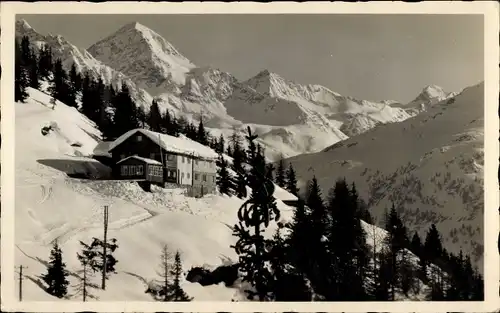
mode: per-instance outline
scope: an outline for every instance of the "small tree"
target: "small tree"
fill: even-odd
[[[292,164],[290,163],[289,162],[289,167],[286,174],[286,189],[291,193],[296,196],[298,195],[297,181],[295,171]]]
[[[169,294],[171,283],[171,270],[173,261],[173,257],[166,243],[162,248],[161,255],[160,268],[157,273],[161,280],[161,288],[160,295],[163,301],[169,301]]]
[[[88,288],[89,286],[89,278],[92,277],[92,272],[90,267],[87,263],[88,261],[89,260],[85,259],[81,261],[82,267],[82,269],[79,274],[81,275],[79,278],[79,282],[74,286],[73,286],[76,290],[76,294],[81,294],[82,296],[82,301],[85,302],[89,296]]]
[[[171,300],[174,301],[190,301],[192,300],[182,288],[180,284],[181,280],[182,272],[183,274],[181,256],[179,251],[177,251],[175,255],[175,259],[173,268],[171,272],[172,278],[173,276],[173,281],[171,293]]]
[[[283,188],[285,187],[286,181],[285,177],[286,171],[283,156],[281,155],[276,172],[276,181],[275,181],[277,185]]]
[[[274,183],[265,178],[265,162],[263,156],[257,153],[257,148],[254,142],[257,136],[253,135],[249,127],[247,139],[249,144],[249,151],[248,155],[252,168],[248,179],[252,192],[250,198],[242,205],[238,211],[239,224],[235,225],[233,234],[239,238],[233,247],[239,256],[240,268],[243,274],[243,280],[249,282],[255,289],[255,291],[247,290],[248,298],[250,299],[257,295],[260,301],[265,301],[269,299],[272,286],[272,274],[266,264],[269,254],[263,235],[264,229],[268,227],[271,220],[277,221],[280,215],[274,196]]]
[[[92,243],[89,245],[81,241],[79,243],[83,246],[81,254],[77,254],[77,256],[82,265],[87,264],[94,273],[97,272],[103,273],[104,277],[105,279],[109,279],[108,273],[116,273],[115,268],[117,261],[112,254],[118,247],[117,240],[113,238],[106,243],[106,270],[104,274],[104,241],[94,237]]]
[[[69,283],[67,279],[68,273],[66,270],[66,266],[62,259],[62,252],[56,240],[53,246],[50,256],[50,261],[47,269],[47,273],[42,276],[43,281],[47,284],[47,292],[50,294],[59,298],[63,298],[67,293],[67,287]]]
[[[220,193],[225,194],[231,196],[233,187],[232,184],[232,179],[230,174],[228,170],[227,162],[224,158],[222,154],[219,154],[219,158],[217,162],[218,167],[217,172],[217,179],[216,183],[218,187]]]

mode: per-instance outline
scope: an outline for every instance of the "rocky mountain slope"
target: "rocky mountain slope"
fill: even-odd
[[[318,153],[298,156],[286,160],[293,164],[302,183],[316,175],[325,195],[338,177],[345,177],[355,182],[360,194],[368,203],[377,217],[381,217],[385,209],[389,209],[392,202],[400,209],[407,224],[411,230],[420,231],[423,236],[430,223],[435,223],[444,236],[445,245],[450,251],[458,252],[460,248],[476,256],[477,265],[482,267],[483,237],[483,220],[484,200],[483,196],[484,134],[484,83],[467,88],[460,94],[430,106],[416,116],[399,123],[382,125],[364,133],[331,146]]]
[[[211,67],[199,67],[185,57],[170,43],[154,31],[138,23],[130,23],[85,50],[73,45],[61,36],[41,35],[28,25],[26,21],[20,20],[15,27],[18,36],[26,35],[37,45],[45,43],[52,47],[55,57],[61,58],[67,69],[74,63],[81,72],[90,71],[95,77],[100,76],[108,82],[118,84],[124,79],[133,92],[134,101],[148,109],[155,96],[163,109],[168,109],[177,115],[181,115],[193,120],[198,120],[203,116],[205,124],[216,135],[222,134],[229,135],[234,131],[251,126],[259,136],[259,140],[266,149],[267,156],[272,159],[282,154],[286,156],[317,152],[328,146],[352,136],[360,134],[378,125],[403,121],[415,114],[414,104],[405,107],[391,101],[367,101],[344,96],[319,85],[304,85],[289,81],[277,74],[264,70],[246,81],[240,81],[230,74]],[[442,95],[438,93],[429,93],[429,98],[415,99],[425,104]]]

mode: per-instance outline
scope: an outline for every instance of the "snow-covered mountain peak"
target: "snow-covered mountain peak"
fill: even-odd
[[[25,30],[33,29],[27,21],[23,19],[16,21],[16,29],[19,28],[21,28]]]
[[[424,87],[420,95],[429,99],[434,98],[442,98],[447,96],[448,94],[449,93],[445,92],[443,88],[439,86],[435,85],[426,85],[428,86]]]
[[[125,25],[114,33],[91,46],[88,50],[95,58],[113,68],[118,70],[126,75],[153,94],[157,94],[164,90],[168,90],[172,89],[170,85],[174,85],[179,86],[185,84],[185,74],[196,66],[178,51],[175,47],[156,32],[137,22],[133,22]]]

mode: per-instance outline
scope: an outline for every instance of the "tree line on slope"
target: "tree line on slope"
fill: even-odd
[[[211,147],[217,151],[224,151],[224,139],[222,135],[218,138],[211,135],[205,128],[201,118],[197,126],[183,117],[176,117],[167,110],[162,113],[157,101],[153,100],[148,112],[145,112],[145,108],[137,105],[131,97],[130,90],[124,80],[120,87],[105,83],[101,77],[95,78],[89,72],[80,73],[73,62],[69,73],[64,70],[61,58],[54,60],[50,46],[43,45],[38,52],[31,45],[28,37],[24,36],[19,43],[16,37],[15,50],[15,101],[25,102],[28,97],[27,88],[41,89],[42,80],[49,82],[49,92],[53,100],[51,104],[56,105],[55,100],[59,100],[69,106],[77,108],[81,113],[94,122],[102,133],[104,140],[113,140],[131,129],[148,127],[150,130],[175,136],[182,134],[191,139]]]
[[[275,184],[297,192],[295,177],[290,170],[284,175],[285,162],[279,161],[275,176],[273,166],[266,163],[262,153],[254,142],[256,137],[249,128],[246,138],[248,145],[246,160],[249,171],[242,176],[252,192],[238,211],[238,223],[232,228],[237,241],[233,247],[239,256],[239,267],[243,281],[250,283],[252,289],[246,291],[248,298],[263,301],[396,301],[401,294],[407,297],[425,295],[425,300],[442,301],[480,301],[484,299],[484,282],[482,276],[471,264],[470,256],[450,254],[442,245],[441,236],[434,223],[430,228],[423,242],[415,231],[411,239],[407,229],[394,205],[384,214],[386,234],[382,235],[373,225],[369,235],[362,225],[362,221],[372,223],[371,215],[365,203],[359,197],[354,183],[349,186],[345,179],[338,179],[324,200],[315,176],[309,183],[304,197],[299,197],[292,221],[284,225],[278,222],[280,215],[274,195]],[[277,230],[272,238],[265,238],[264,233],[273,222]]]

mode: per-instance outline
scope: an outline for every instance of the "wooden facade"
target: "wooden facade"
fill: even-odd
[[[120,179],[130,179],[134,177],[155,183],[160,183],[162,184],[171,183],[183,186],[189,186],[193,193],[193,197],[215,192],[215,183],[216,169],[215,160],[196,157],[192,155],[169,151],[165,150],[160,144],[141,132],[137,131],[124,140],[110,151],[112,162],[120,166],[113,166],[113,176]],[[141,164],[145,167],[152,168],[152,162],[146,162],[140,158],[150,160],[157,163],[161,168],[161,175],[149,175],[145,173],[139,174],[130,174],[130,169],[122,171],[121,165],[137,165]]]
[[[152,160],[134,156],[130,156],[122,160],[117,163],[115,171],[119,172],[119,176],[121,179],[142,180],[148,181],[148,182],[160,184],[163,183],[163,174],[162,167],[161,163]]]

